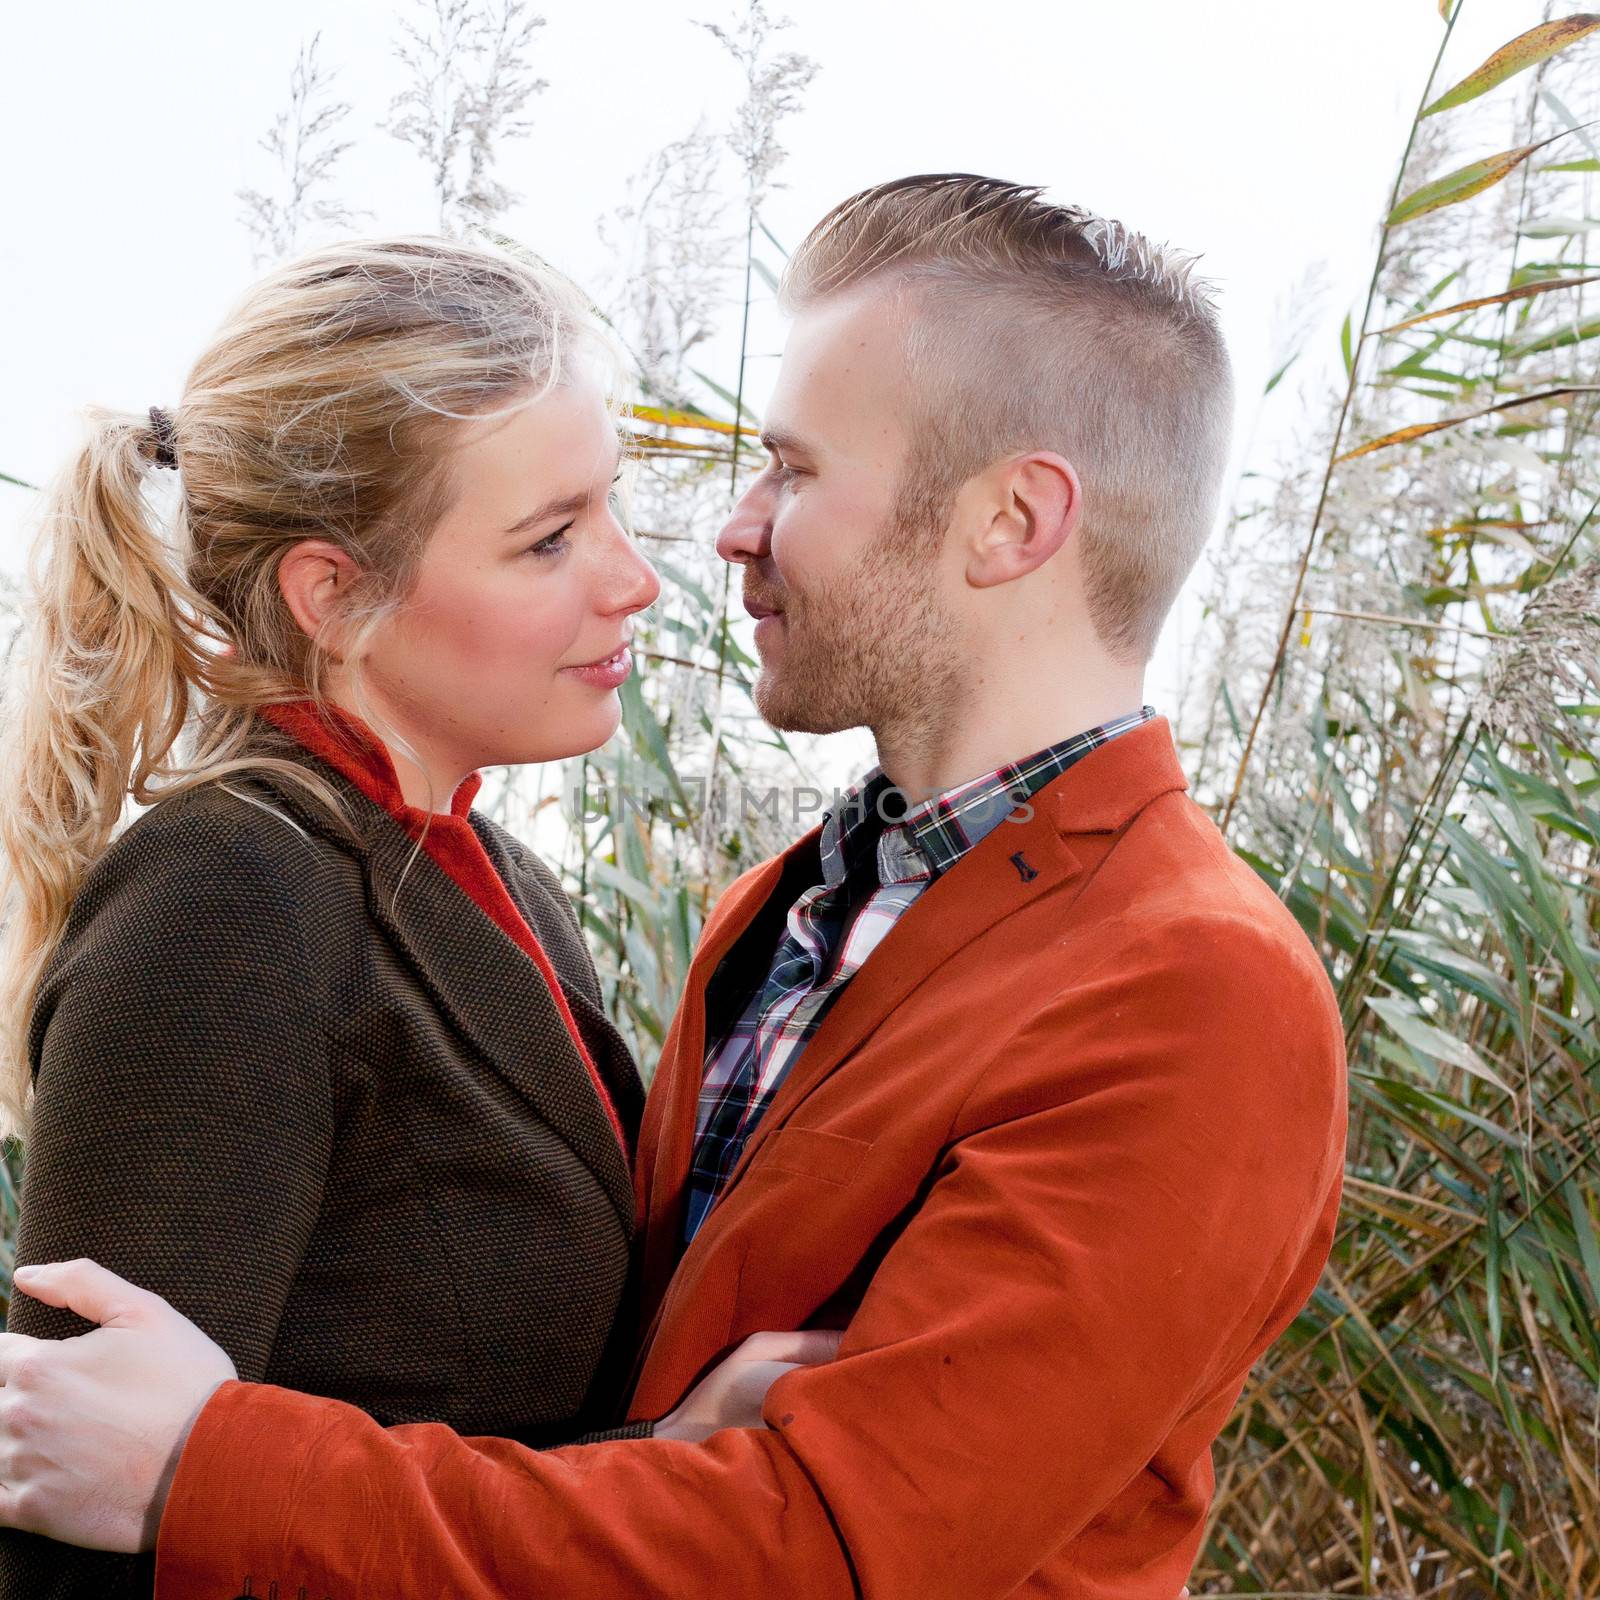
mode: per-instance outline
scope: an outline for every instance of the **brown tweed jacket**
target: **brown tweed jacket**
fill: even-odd
[[[157,804],[118,837],[87,878],[41,986],[29,1037],[37,1096],[22,1191],[18,1263],[89,1256],[166,1298],[226,1348],[242,1377],[346,1399],[385,1423],[422,1420],[549,1445],[614,1421],[629,1352],[610,1336],[629,1290],[634,1213],[629,1168],[538,970],[386,812],[325,763],[300,754],[344,796],[358,830],[343,829],[291,783],[269,774],[227,778]],[[632,1142],[643,1093],[628,1047],[603,1014],[598,982],[571,906],[550,869],[486,817],[470,819],[551,961]],[[80,1551],[33,1535],[0,1533],[0,1600],[151,1595],[154,1560]],[[6,1326],[42,1338],[84,1332],[88,1323],[17,1295]]]

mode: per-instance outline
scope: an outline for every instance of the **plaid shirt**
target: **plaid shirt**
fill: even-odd
[[[905,810],[905,798],[876,766],[824,819],[820,843],[823,882],[803,892],[788,914],[786,934],[778,945],[767,976],[725,1036],[708,1040],[684,1228],[684,1244],[694,1237],[750,1136],[792,1066],[841,992],[909,906],[1017,807],[1086,754],[1157,714],[1146,705],[1139,712],[1116,718]]]

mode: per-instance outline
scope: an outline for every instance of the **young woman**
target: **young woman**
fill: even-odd
[[[87,1255],[166,1296],[228,1351],[241,1376],[344,1398],[386,1422],[428,1420],[539,1444],[572,1441],[614,1421],[630,1353],[631,1145],[643,1096],[633,1060],[608,1019],[573,910],[547,865],[470,807],[483,766],[557,759],[599,747],[616,730],[632,620],[660,588],[615,512],[619,437],[605,398],[615,352],[574,286],[546,267],[444,238],[343,242],[284,265],[250,290],[192,371],[173,415],[92,412],[89,439],[49,492],[31,624],[31,662],[11,707],[1,825],[13,893],[0,986],[4,1108],[27,1139],[18,1264]],[[152,1559],[92,1553],[8,1530],[0,1535],[0,1597],[149,1595]],[[80,1319],[17,1294],[6,1326],[46,1338],[84,1330]],[[162,465],[179,473],[176,549],[159,535],[145,480]],[[151,807],[112,839],[128,797]]]

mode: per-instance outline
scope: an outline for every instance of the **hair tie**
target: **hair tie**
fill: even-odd
[[[151,406],[149,412],[150,424],[156,447],[153,459],[156,466],[175,469],[177,465],[175,450],[175,432],[172,417],[160,407]]]

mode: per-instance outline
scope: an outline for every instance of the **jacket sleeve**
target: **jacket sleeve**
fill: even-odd
[[[464,1438],[437,1424],[380,1427],[358,1409],[264,1385],[226,1383],[204,1408],[182,1455],[158,1540],[158,1600],[214,1600],[247,1575],[336,1600],[392,1600],[424,1592],[471,1600],[578,1595],[764,1600],[802,1592],[811,1600],[1001,1600],[1145,1471],[1160,1476],[1162,1446],[1184,1423],[1199,1440],[1189,1492],[1209,1494],[1209,1441],[1257,1354],[1310,1295],[1330,1244],[1343,1144],[1343,1053],[1336,1009],[1321,973],[1213,949],[1205,961],[1119,969],[1049,1005],[1018,1030],[968,1101],[924,1199],[878,1267],[834,1363],[789,1372],[768,1391],[763,1429],[727,1429],[696,1445],[648,1438],[536,1454],[501,1439]],[[1107,1593],[1176,1594],[1182,1573],[1111,1585]]]
[[[244,1379],[263,1377],[290,1287],[319,1209],[331,1147],[332,1107],[316,977],[293,890],[248,824],[235,825],[212,815],[142,817],[107,871],[84,887],[62,963],[40,991],[33,1122],[27,1145],[16,1261],[23,1264],[86,1256],[164,1296],[221,1344]],[[153,1560],[87,1551],[9,1530],[0,1535],[0,1600],[150,1595]],[[6,1327],[43,1339],[85,1332],[92,1324],[14,1292]]]

